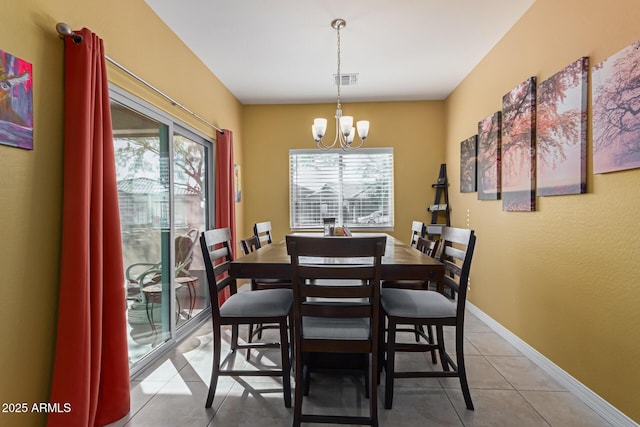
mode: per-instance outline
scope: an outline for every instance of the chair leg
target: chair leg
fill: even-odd
[[[462,328],[458,327],[456,329],[456,359],[461,387],[466,406],[468,410],[474,410],[467,379],[463,348],[463,342],[464,340],[463,335]]]
[[[247,341],[248,343],[252,343],[253,331],[253,324],[249,324],[248,327],[248,337]],[[246,359],[248,361],[250,360],[251,352],[251,348],[247,348]]]
[[[437,327],[436,325],[437,344],[441,362],[443,370],[448,372],[450,369],[450,365],[447,360],[445,356],[444,338],[443,327],[439,325]]]
[[[303,394],[305,386],[304,380],[302,355],[296,348],[295,353],[295,379],[294,402],[294,408],[293,427],[299,427],[301,424],[302,404],[303,398]]]
[[[386,360],[385,371],[386,369],[385,388],[385,409],[391,409],[393,400],[394,374],[395,352],[396,330],[396,322],[390,319],[388,323],[387,343]]]
[[[287,320],[285,319],[280,322],[280,339],[281,359],[281,363],[283,374],[283,387],[285,408],[291,408],[291,392],[290,369],[289,348],[288,335]]]
[[[363,354],[365,367],[364,374],[365,398],[370,398],[370,384],[371,380],[370,373],[370,365],[371,361],[369,359],[369,355],[367,354]]]
[[[433,329],[432,325],[427,325],[427,332],[428,340],[429,344],[434,344],[433,333]],[[436,350],[432,348],[431,353],[432,364],[437,364]]]
[[[308,363],[304,362],[303,363],[302,369],[303,373],[303,392],[305,396],[309,396],[310,386],[310,371]]]
[[[385,327],[386,317],[381,307],[379,311],[378,343],[377,352],[377,385],[379,385],[382,372],[384,368],[385,354],[385,345],[386,341],[385,336]]]
[[[238,329],[239,329],[238,325],[232,325],[231,328],[232,333],[230,346],[232,351],[235,352],[235,351],[238,347]]]
[[[214,399],[218,381],[220,368],[221,352],[221,333],[220,328],[214,326],[213,337],[213,363],[209,389],[207,398],[205,406],[207,408],[211,408]]]
[[[368,390],[369,392],[370,409],[371,425],[374,427],[378,427],[378,410],[377,381],[373,381],[378,370],[377,366],[379,362],[378,359],[377,349],[376,347],[368,358],[369,360],[369,374],[371,378]],[[377,345],[380,345],[379,341]]]

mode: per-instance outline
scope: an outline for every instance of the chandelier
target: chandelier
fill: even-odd
[[[332,27],[337,31],[337,74],[336,78],[337,92],[337,107],[335,116],[336,128],[336,133],[334,141],[330,145],[324,143],[323,138],[325,134],[327,126],[327,119],[323,118],[315,118],[312,127],[312,135],[319,149],[331,149],[338,144],[343,150],[357,148],[362,146],[368,134],[369,128],[369,121],[363,120],[357,122],[355,129],[353,126],[353,116],[342,116],[342,108],[340,100],[342,76],[341,77],[340,42],[340,30],[346,26],[346,21],[342,19],[336,19],[331,22]],[[355,145],[353,143],[355,137],[356,129],[361,141]]]

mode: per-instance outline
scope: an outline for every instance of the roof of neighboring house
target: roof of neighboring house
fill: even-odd
[[[124,179],[117,182],[118,192],[129,194],[161,194],[167,192],[167,186],[159,181],[143,177],[138,178]],[[174,191],[176,195],[198,195],[198,191],[183,185],[175,185]]]

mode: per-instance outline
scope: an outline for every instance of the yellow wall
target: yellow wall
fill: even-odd
[[[76,28],[87,27],[104,40],[107,55],[119,62],[214,124],[235,131],[236,157],[241,161],[241,106],[228,91],[155,15],[143,0],[84,1],[80,0],[27,0],[3,2],[3,19],[0,28],[0,48],[33,64],[34,96],[34,151],[29,151],[0,145],[0,270],[2,274],[0,289],[0,311],[3,319],[0,323],[0,402],[46,402],[49,396],[55,340],[59,278],[59,253],[61,229],[63,146],[63,41],[58,38],[55,28],[56,22],[65,22]],[[210,137],[214,135],[212,129],[173,107],[112,67],[108,69],[109,79],[177,116]],[[44,425],[45,415],[0,413],[0,425],[25,426]]]
[[[640,357],[640,297],[635,273],[640,267],[640,241],[634,220],[640,204],[637,187],[639,170],[592,176],[589,147],[588,195],[538,198],[538,210],[533,213],[502,213],[500,202],[477,201],[475,194],[459,194],[459,142],[476,133],[477,121],[500,109],[502,95],[533,74],[541,81],[582,55],[588,55],[593,65],[639,38],[640,4],[635,0],[604,2],[597,0],[538,0],[526,15],[445,102],[350,103],[346,99],[344,113],[371,120],[371,133],[366,145],[395,148],[396,237],[405,238],[412,219],[427,219],[425,208],[434,199],[432,186],[442,162],[448,163],[453,225],[474,227],[479,237],[472,273],[472,302],[590,388],[638,422],[640,414],[636,391],[640,373],[635,364]],[[255,221],[272,220],[276,239],[288,232],[288,149],[312,147],[309,126],[315,116],[333,117],[335,105],[242,106],[140,0],[117,0],[86,3],[80,0],[30,0],[5,4],[0,48],[34,64],[34,151],[0,146],[0,270],[3,274],[0,299],[4,320],[0,325],[0,402],[39,402],[48,400],[55,334],[59,266],[63,136],[63,44],[54,31],[56,22],[64,21],[76,28],[86,26],[104,39],[107,54],[213,123],[234,131],[236,161],[242,166],[243,203],[238,204],[239,237],[248,236]],[[212,129],[179,111],[111,66],[109,80],[169,111],[211,137]],[[0,415],[0,424],[19,426],[44,425],[43,415]]]
[[[324,117],[329,120],[326,139],[333,141],[335,104],[317,104],[313,105],[253,105],[244,107],[243,122],[244,133],[243,198],[245,217],[238,236],[250,236],[253,223],[271,220],[275,239],[282,239],[289,229],[288,149],[316,148],[310,130],[314,117]],[[369,136],[364,143],[368,147],[394,147],[395,213],[395,231],[389,233],[406,241],[409,237],[412,220],[428,221],[426,209],[433,201],[435,193],[430,185],[437,180],[440,164],[444,162],[444,103],[440,101],[361,103],[350,103],[346,100],[343,104],[343,115],[354,115],[354,120],[367,119],[371,124]]]
[[[471,228],[477,230],[478,240],[471,276],[472,290],[470,298],[474,304],[588,387],[636,421],[640,421],[640,401],[637,389],[640,382],[640,297],[638,275],[640,268],[640,238],[637,217],[640,206],[640,169],[594,176],[591,168],[592,136],[588,130],[588,194],[537,198],[537,211],[532,213],[502,212],[500,201],[478,201],[476,194],[462,194],[454,190],[452,200],[454,223],[466,223],[468,211]],[[538,84],[582,56],[590,56],[590,65],[594,65],[640,38],[640,3],[636,0],[620,0],[609,2],[598,0],[538,0],[509,33],[472,72],[447,100],[446,158],[452,180],[452,188],[459,188],[459,142],[477,132],[477,122],[501,108],[501,97],[530,76],[537,76]]]

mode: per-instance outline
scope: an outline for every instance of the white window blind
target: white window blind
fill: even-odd
[[[337,225],[346,225],[353,229],[364,228],[389,229],[393,227],[393,148],[363,148],[351,151],[290,150],[290,229],[314,229],[323,227],[323,217],[334,217]]]

